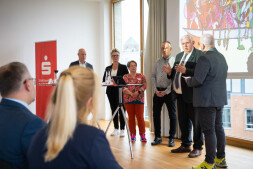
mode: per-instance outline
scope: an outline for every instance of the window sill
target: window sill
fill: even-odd
[[[253,140],[248,140],[240,138],[233,137],[229,136],[226,136],[226,139],[227,145],[231,145],[234,146],[248,149],[253,150]]]

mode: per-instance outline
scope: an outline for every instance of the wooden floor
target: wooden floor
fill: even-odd
[[[167,146],[168,142],[168,138],[163,138],[162,144],[155,146],[151,146],[151,142],[152,142],[154,138],[154,134],[149,132],[148,128],[146,131],[147,143],[142,143],[140,140],[139,135],[137,135],[137,141],[133,145],[133,151],[134,159],[131,159],[130,149],[127,136],[121,138],[118,136],[110,136],[110,134],[113,130],[113,125],[112,123],[107,134],[107,138],[110,144],[113,153],[116,159],[121,166],[125,169],[191,169],[193,165],[198,165],[205,159],[205,153],[204,149],[201,156],[196,158],[188,158],[188,153],[173,154],[171,151],[172,148]],[[248,150],[231,146],[226,146],[226,157],[228,165],[228,169],[253,169],[253,151]],[[104,131],[107,127],[108,121],[100,121],[100,125]],[[180,140],[175,140],[175,147],[180,146]]]

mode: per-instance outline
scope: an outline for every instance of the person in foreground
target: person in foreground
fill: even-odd
[[[0,68],[0,91],[2,98],[0,105],[0,168],[6,166],[17,169],[27,169],[28,167],[27,159],[26,154],[31,141],[36,132],[43,127],[45,123],[42,119],[35,115],[30,111],[28,106],[35,100],[35,93],[34,80],[31,76],[27,68],[23,63],[17,62],[12,62],[6,65],[5,65]]]
[[[78,66],[80,66],[89,68],[93,70],[93,66],[89,63],[86,61],[86,50],[83,48],[81,48],[80,50],[79,48],[78,55],[79,60],[72,62],[69,67],[74,66],[80,65]]]
[[[118,49],[114,48],[111,52],[111,58],[113,62],[112,65],[106,67],[103,78],[103,82],[107,81],[106,80],[106,72],[109,72],[110,76],[119,76],[123,77],[124,75],[129,73],[126,65],[122,64],[119,63],[120,52]],[[113,119],[114,126],[114,130],[111,134],[111,136],[120,135],[120,137],[124,137],[125,121],[122,113],[126,113],[124,112],[122,112],[120,108],[119,111],[118,111]],[[117,108],[119,104],[119,93],[118,88],[112,86],[108,86],[106,90],[106,92],[110,105],[112,113],[112,115],[113,115]],[[120,132],[119,129],[119,118],[120,120]],[[123,105],[123,109],[125,110],[125,108]]]
[[[28,155],[29,169],[50,169],[54,168],[61,169],[107,169],[122,169],[116,161],[111,151],[107,140],[105,136],[104,132],[88,124],[87,118],[91,110],[93,116],[91,122],[94,125],[97,111],[97,103],[99,83],[95,74],[92,70],[78,66],[73,66],[61,73],[58,83],[52,95],[51,101],[48,108],[48,116],[52,113],[49,124],[41,130],[38,133],[34,138],[29,148]]]
[[[140,137],[142,142],[147,142],[145,135],[145,130],[144,111],[144,92],[146,89],[146,79],[144,75],[140,73],[136,73],[137,63],[133,60],[128,62],[127,66],[131,74],[127,74],[123,76],[124,79],[126,83],[131,84],[143,84],[140,86],[130,86],[124,87],[123,91],[124,95],[124,104],[129,116],[129,125],[131,136],[131,138],[132,142],[136,141],[136,129],[135,116],[136,116],[138,123]]]
[[[181,140],[182,142],[180,147],[171,150],[172,153],[185,153],[190,152],[187,157],[194,158],[200,156],[202,152],[203,140],[203,136],[200,125],[198,121],[195,110],[193,106],[193,88],[187,86],[183,77],[181,76],[193,76],[194,74],[195,67],[197,63],[199,58],[203,53],[199,50],[194,47],[194,41],[192,37],[188,35],[184,35],[181,39],[181,44],[183,51],[177,54],[173,68],[168,64],[168,66],[163,66],[163,70],[168,74],[168,78],[173,80],[173,88],[176,93],[177,102],[178,116],[179,124],[182,135],[181,136]],[[192,139],[192,126],[193,128],[193,139],[194,143],[193,146],[193,150],[191,149]]]
[[[200,39],[200,48],[206,53],[200,57],[196,66],[194,76],[185,80],[188,86],[193,87],[193,106],[196,107],[198,118],[205,137],[206,156],[204,162],[197,166],[193,166],[193,169],[200,169],[204,168],[209,169],[215,169],[217,165],[217,167],[226,168],[227,166],[225,155],[225,148],[226,142],[224,130],[222,124],[222,114],[223,106],[227,104],[227,99],[226,82],[228,66],[225,59],[223,55],[216,50],[214,43],[214,39],[212,35],[208,34],[204,34]]]

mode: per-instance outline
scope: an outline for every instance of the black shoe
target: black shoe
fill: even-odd
[[[174,141],[174,140],[175,139],[171,138],[170,137],[168,147],[174,147],[175,146]]]
[[[161,143],[162,142],[162,138],[160,137],[156,137],[152,143],[150,144],[153,145],[157,145]]]

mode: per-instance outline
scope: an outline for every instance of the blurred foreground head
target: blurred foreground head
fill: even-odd
[[[75,129],[77,123],[87,124],[87,117],[91,111],[93,116],[91,120],[94,124],[96,120],[98,91],[99,87],[98,79],[95,73],[90,69],[79,66],[73,66],[61,73],[58,82],[54,91],[52,95],[51,101],[49,105],[47,114],[50,120],[50,124],[48,136],[47,143],[46,143],[48,151],[45,155],[45,161],[50,161],[57,157],[57,156],[67,142],[72,136]],[[53,114],[49,117],[51,113]]]
[[[19,62],[12,62],[10,63],[5,65],[1,67],[0,68],[0,92],[2,97],[17,99],[27,103],[27,104],[31,104],[35,99],[36,94],[34,84],[34,78],[32,78],[27,68],[23,63]]]

